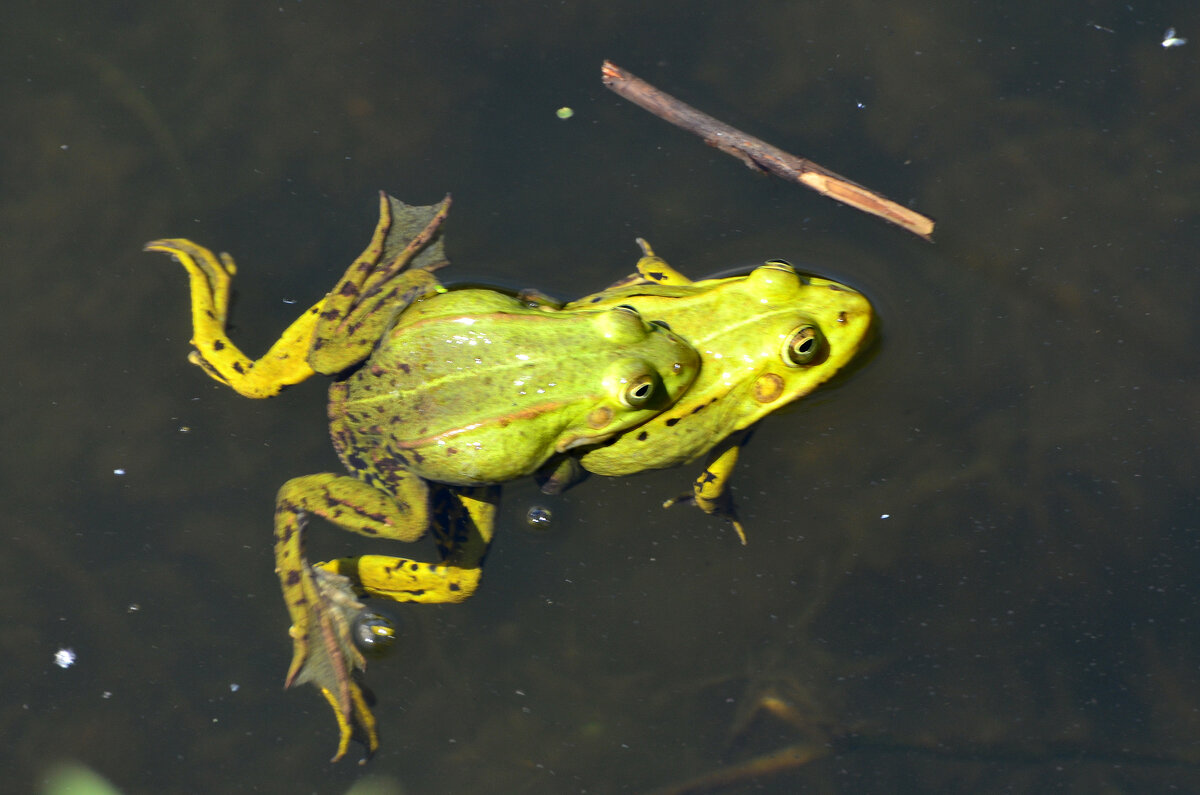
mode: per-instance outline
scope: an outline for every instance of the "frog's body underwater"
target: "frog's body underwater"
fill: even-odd
[[[397,601],[458,602],[473,594],[492,535],[500,483],[538,473],[550,491],[566,486],[583,470],[609,475],[673,465],[716,450],[693,494],[702,509],[727,516],[742,533],[724,493],[744,430],[768,412],[814,389],[860,350],[870,324],[870,306],[860,294],[829,281],[799,278],[787,265],[772,262],[748,276],[691,283],[647,250],[636,276],[565,307],[482,289],[446,289],[432,274],[445,263],[440,229],[450,203],[414,208],[381,194],[380,219],[370,245],[329,293],[301,316],[260,360],[251,361],[228,339],[225,327],[234,262],[186,240],[155,240],[145,248],[172,254],[189,272],[193,318],[192,361],[245,397],[269,397],[317,372],[338,378],[330,389],[329,415],[334,446],[351,476],[326,473],[292,479],[279,490],[275,516],[275,562],[292,623],[294,654],[285,685],[311,680],[332,706],[340,731],[336,761],[356,736],[371,754],[378,746],[375,722],[360,684],[364,646],[391,640],[391,625],[365,611],[357,595],[381,596]],[[310,565],[304,555],[303,532],[309,513],[366,536],[413,542],[431,530],[441,559],[430,564],[391,556],[367,555]]]

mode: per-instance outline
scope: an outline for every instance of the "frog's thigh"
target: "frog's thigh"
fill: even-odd
[[[403,482],[410,487],[401,490],[400,499],[394,499],[388,494],[364,482],[348,476],[325,473],[293,479],[284,484],[277,495],[276,516],[276,564],[289,606],[293,604],[293,595],[289,593],[289,582],[297,578],[291,573],[302,570],[304,563],[302,531],[308,514],[320,516],[338,527],[370,537],[377,537],[403,541],[415,541],[424,534],[428,526],[428,497],[422,481],[414,477]],[[325,568],[350,576],[354,574],[331,564],[323,564]]]

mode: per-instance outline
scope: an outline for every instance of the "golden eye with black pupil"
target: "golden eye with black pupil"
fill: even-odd
[[[637,408],[646,404],[653,396],[655,392],[655,379],[649,374],[638,377],[632,380],[625,386],[620,399],[624,405],[631,408]]]
[[[817,326],[807,324],[799,327],[790,334],[783,347],[782,354],[785,362],[790,366],[802,366],[813,362],[820,354],[824,344],[823,338]]]

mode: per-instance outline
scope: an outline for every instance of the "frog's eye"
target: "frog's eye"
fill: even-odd
[[[647,362],[638,358],[626,358],[613,363],[605,375],[603,383],[607,394],[626,409],[641,409],[660,397],[662,383],[658,370]]]
[[[363,610],[356,617],[352,626],[352,637],[355,645],[359,651],[372,656],[381,655],[387,652],[393,645],[395,641],[395,624],[391,619],[379,613]]]
[[[823,353],[824,339],[817,325],[806,324],[799,327],[790,334],[783,347],[782,354],[784,361],[790,366],[801,366],[813,363]]]
[[[657,381],[651,374],[643,374],[623,384],[620,399],[623,405],[630,408],[639,408],[645,405],[655,396]]]

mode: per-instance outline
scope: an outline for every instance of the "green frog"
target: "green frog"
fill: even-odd
[[[666,326],[693,345],[701,353],[701,372],[680,400],[629,432],[621,434],[607,444],[585,450],[565,461],[542,486],[548,492],[558,491],[588,472],[615,477],[679,465],[707,456],[702,472],[694,481],[691,493],[667,501],[664,506],[691,501],[707,513],[727,517],[744,545],[746,535],[726,490],[740,450],[755,424],[766,415],[806,395],[849,363],[868,341],[873,309],[862,294],[834,281],[800,274],[787,262],[772,260],[743,276],[693,282],[655,255],[648,243],[638,240],[643,252],[635,273],[604,291],[567,304],[568,311],[625,305]]]
[[[378,225],[370,243],[329,293],[299,317],[261,359],[250,360],[229,340],[225,329],[234,261],[186,240],[154,240],[145,248],[171,254],[188,270],[193,322],[192,361],[245,397],[266,398],[317,373],[333,376],[328,409],[333,443],[349,474],[322,473],[289,480],[278,492],[275,516],[275,563],[292,623],[293,656],[284,686],[311,681],[329,702],[339,726],[338,760],[355,737],[372,753],[379,745],[375,723],[360,679],[366,663],[361,646],[383,645],[394,636],[390,624],[365,611],[358,594],[425,603],[462,601],[475,592],[493,528],[500,483],[529,475],[637,427],[682,396],[701,368],[698,353],[682,337],[623,304],[560,310],[487,289],[446,289],[432,273],[445,263],[440,231],[450,200],[430,207],[410,207],[383,195]],[[303,550],[304,527],[310,514],[365,536],[412,542],[431,530],[440,552],[436,563],[373,554],[310,565]]]

